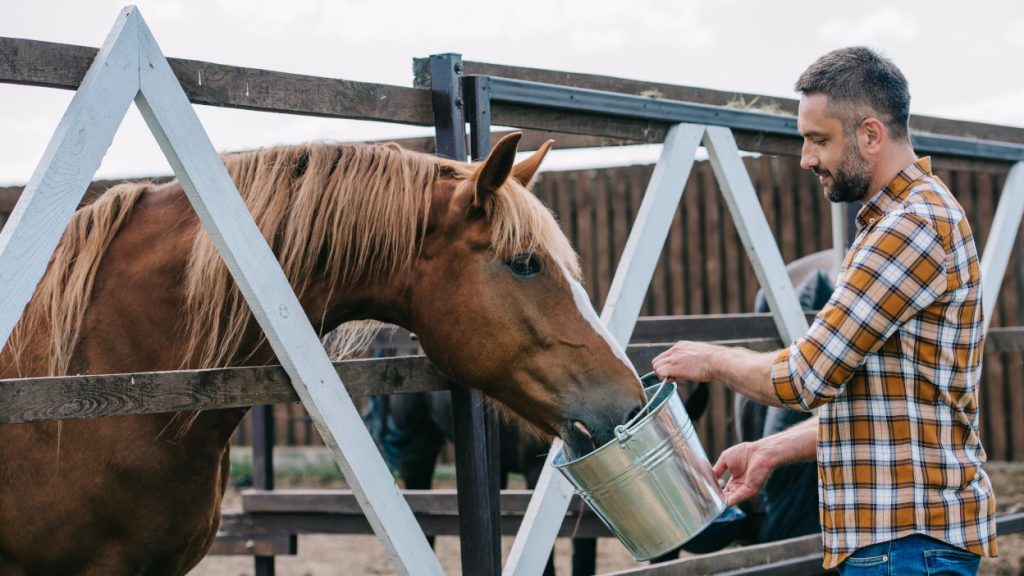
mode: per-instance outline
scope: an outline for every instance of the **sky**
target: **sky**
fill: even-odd
[[[676,0],[509,0],[502,2],[432,0],[138,0],[136,4],[166,56],[360,81],[412,86],[412,58],[447,52],[461,53],[466,60],[594,74],[793,98],[794,79],[819,56],[836,47],[859,44],[875,48],[894,60],[911,83],[912,113],[1024,127],[1024,77],[1019,68],[1024,59],[1024,2],[1014,0],[964,2],[943,0],[918,1]],[[215,148],[226,151],[319,139],[338,140],[384,139],[433,134],[430,128],[317,118],[195,106]],[[72,95],[70,91],[0,84],[0,185],[21,184],[29,179]],[[124,4],[111,0],[0,0],[0,36],[99,47]],[[165,174],[171,171],[137,111],[132,107],[96,177],[119,178]],[[544,168],[560,169],[589,164],[623,164],[656,159],[659,146],[643,146],[601,155],[577,151],[554,152]]]

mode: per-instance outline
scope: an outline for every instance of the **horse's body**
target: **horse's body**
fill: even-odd
[[[384,147],[322,145],[275,149],[225,158],[226,165],[315,326],[324,333],[349,320],[378,319],[416,331],[425,350],[441,370],[465,385],[479,388],[524,419],[542,435],[561,435],[572,450],[583,453],[604,442],[643,400],[636,375],[581,301],[575,258],[553,219],[525,189],[547,149],[513,167],[516,137],[499,142],[490,158],[478,168]],[[245,409],[0,426],[0,574],[184,574],[202,558],[216,534],[228,468],[228,442]],[[271,363],[275,359],[177,183],[111,191],[76,215],[21,322],[0,356],[0,378],[151,371]]]

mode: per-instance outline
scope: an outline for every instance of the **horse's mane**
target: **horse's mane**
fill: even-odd
[[[47,270],[25,312],[13,331],[3,351],[3,356],[9,356],[15,370],[21,376],[23,371],[24,353],[45,356],[47,375],[66,375],[85,315],[100,261],[114,237],[127,219],[132,208],[144,192],[153,186],[149,183],[115,186],[92,203],[80,208],[73,216],[49,262]],[[38,330],[47,330],[49,347],[48,354],[25,349],[27,339]]]
[[[281,266],[300,298],[315,277],[325,278],[333,290],[342,291],[359,280],[385,278],[410,266],[416,257],[429,211],[432,185],[437,177],[471,178],[473,166],[400,149],[397,145],[315,143],[278,147],[225,155],[222,159],[257,224],[278,257]],[[4,352],[20,356],[19,342],[28,322],[44,322],[50,332],[50,374],[66,375],[78,338],[97,268],[108,245],[127,220],[133,206],[150,184],[124,184],[111,189],[75,214],[23,319]],[[193,246],[183,284],[186,302],[183,331],[187,339],[181,367],[198,368],[243,364],[259,347],[241,350],[252,315],[209,236],[201,230]],[[506,183],[483,206],[493,224],[492,245],[498,258],[542,248],[578,279],[580,274],[577,257],[549,211],[522,187]],[[349,322],[335,336],[344,352],[367,341],[376,331],[377,323]]]

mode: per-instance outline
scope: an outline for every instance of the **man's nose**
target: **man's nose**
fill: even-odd
[[[819,162],[817,156],[810,151],[807,143],[804,143],[801,152],[800,165],[802,169],[809,170],[817,166]]]

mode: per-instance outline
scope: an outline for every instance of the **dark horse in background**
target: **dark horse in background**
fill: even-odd
[[[448,378],[482,391],[542,437],[561,436],[570,452],[580,456],[614,437],[613,428],[639,410],[645,401],[638,374],[599,320],[581,285],[578,258],[550,212],[527,189],[548,147],[516,165],[517,133],[501,139],[483,164],[471,165],[402,150],[398,147],[324,143],[280,147],[223,156],[224,164],[314,325],[323,335],[348,322],[353,342],[365,342],[376,325],[352,321],[377,320],[415,331],[427,356]],[[275,364],[275,356],[178,182],[163,185],[133,184],[114,187],[75,214],[19,324],[0,354],[0,378],[140,372]],[[229,440],[247,408],[0,425],[0,575],[182,575],[196,565],[210,547],[219,526],[221,502],[229,474]]]

